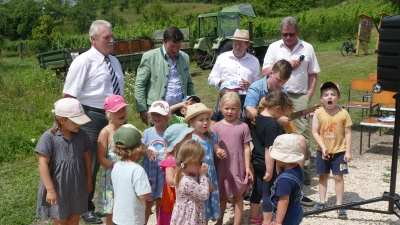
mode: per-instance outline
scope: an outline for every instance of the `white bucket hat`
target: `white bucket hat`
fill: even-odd
[[[299,138],[292,134],[284,134],[282,135],[277,136],[273,144],[274,145],[269,148],[270,154],[270,155],[273,159],[287,163],[294,163],[303,160],[304,156],[301,152],[301,149],[300,142]]]
[[[244,30],[236,29],[235,33],[234,33],[233,37],[229,38],[229,39],[233,40],[246,41],[244,42],[255,43],[252,41],[250,41],[249,36],[249,32],[248,30]]]

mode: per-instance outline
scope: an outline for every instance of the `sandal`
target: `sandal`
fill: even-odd
[[[338,218],[341,219],[346,220],[347,218],[347,214],[345,209],[338,209],[337,213],[338,211]]]
[[[249,218],[249,225],[261,225],[263,221],[263,219],[262,215],[257,216],[259,217],[253,218]]]

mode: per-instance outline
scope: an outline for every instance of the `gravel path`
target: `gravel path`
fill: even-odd
[[[349,203],[379,197],[386,191],[390,190],[390,178],[391,168],[393,132],[389,130],[386,134],[380,136],[378,131],[374,132],[371,137],[371,148],[367,148],[367,140],[363,143],[363,154],[359,155],[359,131],[353,131],[353,146],[352,144],[353,159],[349,166],[349,174],[345,176],[345,188],[344,203]],[[324,224],[345,225],[359,225],[400,224],[400,220],[397,216],[384,214],[347,210],[348,220],[339,220],[335,211],[312,215],[304,218],[302,224],[307,225]],[[318,179],[315,173],[315,169],[311,169],[311,186],[304,186],[304,194],[315,201],[319,200],[318,191]],[[334,206],[336,201],[334,189],[334,182],[331,176],[328,182],[327,201],[327,207]],[[378,203],[367,204],[360,207],[371,209],[376,209],[386,211],[388,210],[388,202],[376,202]],[[233,224],[233,211],[229,209],[226,212],[224,218],[224,224]],[[245,206],[244,216],[242,222],[244,225],[248,224],[249,206]],[[400,178],[397,174],[396,194],[400,192]],[[155,225],[155,214],[152,214],[149,221],[149,225]],[[312,210],[312,207],[303,207],[304,211]],[[48,224],[49,221],[42,221],[35,224]],[[364,133],[364,140],[368,137],[368,133]],[[214,222],[209,222],[210,225],[216,224]],[[85,224],[82,220],[79,224]],[[105,220],[105,216],[101,219]]]

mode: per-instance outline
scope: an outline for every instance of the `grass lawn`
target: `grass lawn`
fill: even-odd
[[[61,95],[63,83],[54,76],[52,71],[48,71],[38,68],[36,59],[32,58],[21,61],[17,58],[0,58],[0,96],[2,100],[0,104],[0,121],[2,134],[0,138],[2,144],[0,148],[0,157],[4,157],[0,165],[0,224],[31,224],[38,220],[35,216],[36,201],[39,176],[37,165],[37,157],[33,150],[41,134],[52,125],[51,112],[53,104]],[[376,44],[371,42],[369,55],[343,57],[339,50],[341,42],[321,45],[315,44],[315,48],[318,49],[317,56],[321,69],[318,78],[317,89],[312,100],[311,104],[319,103],[319,88],[321,83],[328,81],[335,81],[339,83],[342,96],[341,103],[347,100],[349,85],[352,78],[367,78],[369,73],[376,70],[377,56],[372,48]],[[217,99],[218,91],[207,84],[207,80],[210,70],[202,70],[192,65],[191,70],[195,86],[195,92],[208,107],[213,108]],[[126,78],[126,100],[133,105],[128,121],[136,125],[142,130],[146,128],[141,122],[138,115],[134,110],[134,101],[133,92],[134,76],[129,74]],[[351,113],[353,122],[357,125],[361,119],[361,112],[355,110]],[[312,143],[312,148],[315,149],[315,143]],[[10,146],[20,146],[11,148]]]

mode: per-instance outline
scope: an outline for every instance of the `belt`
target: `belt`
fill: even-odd
[[[97,108],[85,105],[82,105],[83,109],[91,111],[100,113],[105,114],[105,113],[104,109]]]

